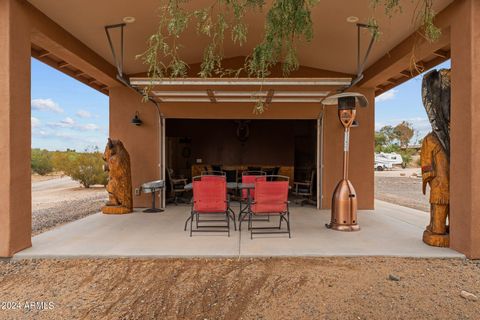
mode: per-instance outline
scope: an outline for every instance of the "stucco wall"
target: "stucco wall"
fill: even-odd
[[[109,134],[112,139],[120,139],[124,144],[131,157],[133,189],[137,188],[143,183],[149,181],[158,180],[160,176],[159,161],[159,121],[157,111],[152,103],[144,103],[141,101],[142,97],[131,89],[122,86],[110,88],[110,130]],[[151,194],[134,196],[134,207],[145,207],[150,206],[151,200]],[[131,124],[131,120],[135,114],[137,110],[143,123],[141,126],[135,126]]]
[[[30,27],[28,18],[22,10],[18,1],[10,0],[0,1],[0,205],[0,256],[9,256],[31,245],[31,191],[30,155],[31,141],[30,112]]]
[[[451,30],[452,52],[452,74],[451,137],[451,181],[450,226],[451,248],[466,254],[470,258],[480,259],[480,199],[478,195],[480,191],[480,135],[478,134],[480,122],[480,113],[478,109],[480,105],[480,1],[476,0],[458,1],[453,13]]]

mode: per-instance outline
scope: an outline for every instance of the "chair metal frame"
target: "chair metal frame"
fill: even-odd
[[[251,195],[251,190],[245,190],[247,192],[247,198],[243,198],[243,192],[244,190],[240,190],[241,194],[239,200],[240,210],[238,216],[238,220],[244,219],[247,217],[249,208],[249,198]],[[266,172],[264,171],[252,170],[247,170],[242,172],[242,178],[241,183],[243,183],[243,176],[251,176],[266,177]],[[263,221],[269,221],[269,217],[265,220],[266,219],[260,219]],[[242,213],[246,213],[245,214],[242,218]],[[242,205],[246,205],[243,207],[242,209]],[[241,221],[240,223],[241,226]]]
[[[310,198],[314,197],[313,196],[313,189],[315,181],[316,172],[313,168],[311,171],[310,177],[310,181],[294,181],[294,187],[291,194],[303,198],[295,200],[295,203],[298,204],[298,203],[302,206],[303,206],[305,202],[312,204],[316,204],[316,202]],[[303,192],[299,191],[299,190],[301,186],[308,188],[310,190],[307,192]]]
[[[201,176],[225,176],[226,178],[226,173],[223,171],[217,171],[211,170],[209,171],[203,171],[201,172]],[[192,180],[193,182],[193,177]]]
[[[195,211],[195,192],[192,200],[190,216],[186,219],[184,227],[185,232],[187,228],[188,221],[190,221],[190,235],[191,237],[193,232],[227,232],[230,237],[230,219],[232,219],[234,223],[234,229],[236,232],[236,220],[234,211],[230,208],[230,201],[228,196],[226,186],[225,188],[225,194],[226,210],[221,212],[201,212]],[[226,185],[226,180],[223,176],[215,175],[203,175],[201,176],[197,176],[192,178],[192,183],[195,181],[201,181],[202,178],[209,177],[224,179]],[[200,215],[225,215],[225,219],[200,219]],[[226,222],[226,225],[200,225],[203,223],[210,223],[212,222]],[[195,219],[195,230],[193,227],[193,223]]]
[[[174,179],[173,176],[174,170],[171,168],[167,168],[167,173],[169,181],[170,187],[170,192],[173,196],[173,201],[170,202],[172,202],[176,205],[178,205],[178,200],[183,198],[179,198],[177,194],[183,194],[186,192],[184,188],[187,183],[188,183],[188,179],[182,178],[178,179]],[[182,185],[182,189],[175,188],[176,185]]]
[[[288,234],[289,238],[291,238],[290,217],[288,195],[288,189],[287,191],[287,199],[284,203],[285,207],[285,211],[279,212],[272,212],[257,214],[252,211],[252,205],[255,205],[258,197],[256,197],[255,201],[251,203],[249,209],[248,213],[249,221],[248,219],[250,234],[252,240],[254,234]],[[253,216],[265,215],[266,214],[273,216],[279,216],[279,226],[277,227],[270,226],[266,227],[253,227]],[[288,188],[289,177],[285,176],[277,175],[268,176],[267,174],[267,181],[264,183],[270,183],[287,182],[287,190]],[[274,231],[282,229],[282,221],[285,221],[287,226],[287,231]],[[260,231],[254,231],[256,230],[262,230]],[[271,178],[271,180],[268,179]]]

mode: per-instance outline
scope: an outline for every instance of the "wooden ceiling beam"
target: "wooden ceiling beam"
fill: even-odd
[[[50,55],[52,54],[48,51],[46,50],[42,50],[38,52],[38,56],[41,57],[45,57]]]
[[[57,68],[60,69],[61,69],[70,65],[68,62],[62,61],[60,63],[59,61]]]
[[[404,70],[399,73],[404,77],[409,78],[411,78],[412,74],[409,70]]]
[[[450,51],[448,50],[443,50],[439,49],[432,53],[436,56],[439,57],[446,59],[450,58]]]
[[[63,73],[83,83],[104,94],[108,94],[108,91],[106,92],[102,90],[100,85],[96,85],[96,84],[91,82],[99,82],[96,80],[94,81],[81,78],[78,77],[80,73],[64,67],[59,69],[59,62],[51,58],[50,55],[42,55],[42,51],[31,49],[31,56],[38,60]],[[86,74],[82,72],[81,74]]]

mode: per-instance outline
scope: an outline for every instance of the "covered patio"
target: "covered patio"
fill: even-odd
[[[284,82],[320,79],[325,82],[290,89],[278,79],[282,77],[280,65],[276,66],[266,80],[275,82],[272,87],[255,85],[254,91],[272,105],[265,113],[253,114],[252,89],[233,90],[231,85],[218,83],[219,79],[200,80],[199,74],[204,48],[208,42],[189,29],[181,42],[191,44],[184,59],[190,70],[182,80],[155,82],[149,104],[134,90],[142,88],[141,80],[148,77],[147,68],[136,56],[145,51],[145,42],[157,28],[156,0],[133,5],[128,1],[82,1],[9,0],[1,2],[2,25],[0,29],[1,62],[0,79],[1,115],[0,154],[0,201],[5,207],[0,213],[0,257],[56,255],[60,256],[103,255],[172,256],[207,255],[387,255],[428,256],[454,254],[452,250],[428,248],[420,240],[429,216],[374,201],[375,97],[448,59],[452,62],[451,170],[450,231],[450,247],[470,258],[480,258],[480,206],[478,194],[480,171],[478,152],[480,146],[477,105],[479,101],[480,4],[477,0],[435,1],[435,23],[442,32],[440,38],[432,43],[420,37],[411,20],[416,6],[407,0],[402,14],[390,19],[384,15],[379,21],[385,35],[375,45],[365,64],[362,77],[358,77],[358,47],[367,48],[369,39],[365,36],[360,44],[357,27],[347,20],[353,13],[360,22],[367,22],[371,14],[368,0],[350,1],[345,5],[330,0],[312,12],[315,37],[311,46],[301,45],[298,51],[301,64]],[[146,181],[167,180],[169,121],[212,120],[235,121],[263,120],[314,121],[316,125],[315,163],[318,210],[295,207],[292,211],[293,239],[249,239],[236,233],[230,239],[214,236],[197,236],[191,239],[182,229],[189,207],[172,207],[160,215],[133,214],[119,217],[95,215],[32,238],[31,193],[25,191],[31,189],[31,91],[30,60],[32,56],[110,97],[109,136],[122,141],[130,154],[134,207],[150,206],[151,197],[138,191]],[[336,233],[325,229],[324,224],[329,218],[330,200],[341,173],[342,129],[335,107],[323,108],[320,101],[344,82],[352,78],[348,88],[366,96],[370,107],[360,109],[356,117],[359,125],[351,134],[351,180],[358,194],[359,222],[364,230],[355,234]],[[251,14],[246,19],[252,30],[248,44],[240,48],[233,43],[225,43],[224,67],[235,71],[244,66],[245,58],[261,40],[265,15]],[[121,65],[114,56],[104,30],[126,19],[131,21],[120,43],[125,42],[125,58]],[[249,161],[227,163],[193,154],[185,159],[187,169],[210,159],[210,164],[251,165],[294,167],[299,164]],[[131,125],[133,116],[141,117],[142,126]],[[196,9],[203,2],[189,3],[188,11]],[[250,82],[245,76],[236,81]],[[333,85],[325,79],[336,79]],[[166,204],[162,193],[161,205]]]
[[[337,232],[324,228],[330,217],[330,210],[319,210],[308,206],[291,208],[292,226],[292,239],[285,235],[256,235],[252,241],[245,224],[241,232],[232,230],[230,238],[225,233],[215,234],[195,234],[192,238],[182,228],[190,209],[188,205],[168,206],[166,212],[153,214],[138,211],[128,215],[112,216],[99,213],[65,225],[31,238],[34,246],[15,255],[16,258],[58,257],[62,258],[75,257],[183,257],[257,257],[284,256],[387,256],[410,257],[465,257],[452,249],[429,247],[421,241],[422,234],[429,217],[427,213],[376,200],[375,210],[363,210],[359,212],[359,220],[363,231],[350,233]],[[238,212],[238,207],[234,206],[234,210]]]

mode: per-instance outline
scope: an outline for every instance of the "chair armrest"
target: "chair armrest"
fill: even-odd
[[[309,186],[312,184],[309,182],[294,182],[294,185],[303,186]]]
[[[172,179],[172,183],[176,184],[178,183],[182,183],[187,184],[187,179]]]

